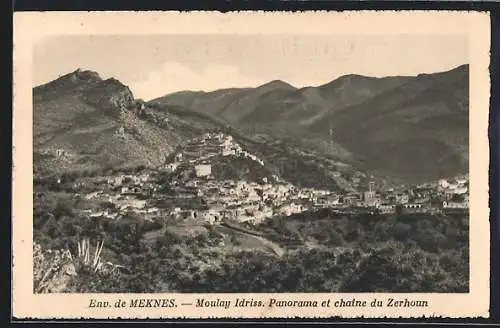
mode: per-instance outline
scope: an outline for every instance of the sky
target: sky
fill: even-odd
[[[467,37],[460,35],[408,35],[402,34],[384,35],[217,35],[116,35],[60,36],[43,39],[35,45],[33,57],[34,73],[34,86],[46,83],[79,68],[98,72],[102,78],[114,77],[129,86],[136,98],[150,100],[173,92],[185,90],[206,91],[232,87],[255,87],[273,80],[282,80],[296,87],[315,86],[327,83],[343,75],[354,74],[377,77],[401,75],[413,75],[446,71],[468,62],[468,50]]]

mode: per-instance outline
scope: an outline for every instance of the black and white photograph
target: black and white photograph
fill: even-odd
[[[467,40],[464,36],[407,35],[368,35],[327,36],[271,35],[58,36],[41,41],[34,47],[33,116],[34,214],[33,219],[34,293],[130,292],[134,293],[197,292],[418,292],[465,293],[469,292],[469,69]]]
[[[489,15],[470,12],[372,12],[235,13],[115,12],[23,13],[15,16],[13,120],[13,310],[19,318],[71,319],[334,318],[484,317],[488,315],[490,242],[488,195]]]

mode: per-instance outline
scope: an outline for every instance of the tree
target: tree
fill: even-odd
[[[411,226],[407,224],[400,222],[398,222],[391,230],[391,232],[390,232],[396,240],[402,240],[407,239],[411,230]]]
[[[328,243],[329,245],[336,246],[344,246],[345,243],[344,240],[340,234],[339,234],[335,231],[331,231],[330,236]]]

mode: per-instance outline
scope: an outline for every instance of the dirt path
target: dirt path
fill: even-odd
[[[235,233],[243,235],[259,240],[262,244],[270,249],[277,255],[280,257],[286,252],[284,249],[277,244],[261,236],[243,231],[243,230],[238,229],[228,225],[222,225],[224,228],[230,230]]]
[[[271,249],[272,249],[274,253],[280,257],[285,253],[285,250],[275,243],[269,240],[262,237],[257,236],[253,235],[249,235],[259,240],[265,245]],[[245,233],[241,232],[239,233],[243,233],[243,234]]]

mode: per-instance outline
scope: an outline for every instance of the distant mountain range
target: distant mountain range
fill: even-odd
[[[273,81],[256,88],[224,89],[211,92],[178,92],[155,99],[151,103],[177,105],[207,115],[241,130],[264,135],[271,139],[287,137],[306,143],[307,147],[314,147],[325,153],[334,153],[362,163],[368,169],[390,176],[412,182],[418,182],[468,171],[468,82],[469,68],[467,64],[449,71],[440,73],[378,78],[355,75],[346,75],[319,87],[296,88],[283,81]]]
[[[337,181],[330,175],[340,167],[351,167],[350,175],[359,170],[375,175],[407,182],[420,182],[468,172],[468,66],[464,65],[447,72],[409,77],[374,78],[357,75],[347,75],[319,87],[296,88],[283,81],[272,81],[256,88],[236,88],[205,92],[181,91],[147,102],[135,99],[129,88],[116,79],[102,80],[97,72],[77,70],[33,90],[34,114],[34,143],[35,171],[40,174],[62,171],[139,165],[160,166],[179,145],[208,131],[223,131],[236,137],[241,144],[281,169],[283,175],[293,180],[313,173],[310,179],[321,179],[328,176],[331,182]]]

